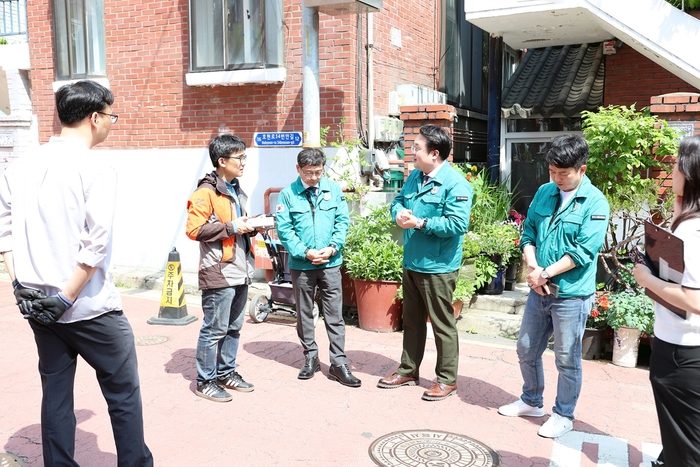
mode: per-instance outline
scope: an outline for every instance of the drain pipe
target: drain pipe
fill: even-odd
[[[303,6],[302,10],[303,52],[303,85],[302,89],[303,99],[303,126],[304,134],[303,147],[320,147],[320,98],[319,75],[319,15],[316,9]]]
[[[495,184],[499,183],[500,175],[500,148],[501,108],[502,70],[502,49],[503,42],[501,37],[489,35],[489,79],[488,112],[487,141],[487,165],[489,178],[491,182]]]
[[[368,146],[370,151],[372,151],[374,146],[375,132],[373,118],[373,55],[373,13],[368,12],[367,16],[367,87],[368,85],[367,96],[368,102],[367,106],[368,112]]]

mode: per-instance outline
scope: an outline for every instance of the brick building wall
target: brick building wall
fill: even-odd
[[[188,0],[127,2],[104,0],[108,80],[116,98],[113,111],[121,116],[102,148],[160,148],[201,147],[222,130],[237,133],[251,146],[253,133],[263,131],[301,131],[303,127],[302,89],[302,0],[284,0],[284,10],[287,81],[283,84],[249,84],[238,86],[189,87],[185,82],[189,62],[188,43]],[[382,10],[374,15],[374,115],[386,115],[388,110],[388,94],[398,84],[415,84],[435,88],[440,15],[433,0],[417,0],[409,3],[396,0],[384,0]],[[346,118],[346,139],[358,136],[357,88],[359,83],[362,96],[362,126],[367,127],[367,111],[366,16],[362,15],[361,42],[358,46],[358,15],[331,16],[319,14],[319,65],[321,124],[335,130],[342,117]],[[54,109],[52,84],[55,79],[52,23],[50,3],[44,2],[29,2],[27,11],[30,43],[34,113],[38,116],[40,141],[44,142],[60,128]],[[392,44],[392,27],[401,32],[401,47]],[[358,68],[358,53],[362,60],[362,68]],[[414,26],[428,24],[429,28]]]
[[[682,93],[673,93],[655,96],[651,98],[650,112],[660,118],[666,121],[672,126],[679,125],[690,136],[700,136],[700,93],[684,92]],[[664,180],[661,188],[660,193],[670,190],[672,185],[672,178],[670,174],[660,170],[654,170],[650,175],[655,178],[660,178]],[[671,162],[674,158],[668,157],[663,161]]]
[[[680,92],[698,92],[698,90],[689,84],[639,53],[627,44],[623,44],[618,50],[616,54],[606,56],[606,62],[604,100],[604,106],[613,105],[625,105],[629,107],[632,103],[636,103],[635,108],[639,110],[648,106],[652,97],[661,94]]]
[[[414,168],[414,155],[412,147],[415,140],[420,133],[420,127],[427,124],[437,125],[444,128],[450,136],[453,136],[454,130],[454,122],[457,115],[456,110],[452,105],[438,104],[429,104],[425,105],[419,105],[403,106],[400,108],[401,114],[400,118],[404,123],[405,149],[404,164],[404,180]],[[447,160],[452,162],[454,147],[453,147]]]

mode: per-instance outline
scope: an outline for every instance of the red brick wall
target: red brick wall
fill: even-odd
[[[157,148],[205,146],[211,138],[223,130],[239,133],[250,146],[255,131],[299,131],[303,130],[302,83],[301,0],[285,0],[285,14],[287,80],[285,84],[199,87],[187,87],[184,76],[188,71],[188,13],[187,0],[172,2],[145,0],[138,2],[104,0],[106,29],[107,73],[115,98],[114,111],[121,116],[103,147],[120,148]],[[384,0],[382,12],[374,14],[374,115],[386,115],[388,108],[388,94],[398,84],[415,84],[435,88],[439,31],[437,5],[433,0],[417,0],[410,2]],[[361,79],[363,127],[367,128],[366,49],[366,16],[362,16],[362,44],[358,51],[356,14],[333,17],[320,13],[319,39],[321,126],[331,126],[331,139],[341,118],[346,117],[346,138],[358,137],[357,80]],[[60,128],[54,109],[52,84],[54,80],[51,2],[28,2],[28,15],[34,110],[39,119],[40,141],[44,142]],[[401,29],[402,47],[391,45],[391,26]],[[362,56],[362,71],[358,70],[357,53]]]
[[[627,44],[623,44],[618,50],[616,54],[606,56],[604,105],[624,105],[629,106],[635,102],[637,111],[649,105],[651,97],[661,94],[677,92],[698,92],[698,90],[689,84],[640,54]]]
[[[419,105],[403,106],[400,108],[401,114],[400,118],[404,123],[405,151],[404,162],[404,179],[408,177],[409,173],[413,170],[413,161],[414,155],[412,149],[413,143],[420,133],[420,127],[426,124],[433,124],[443,127],[453,137],[454,121],[457,115],[456,110],[453,106],[442,104],[428,104],[426,105]],[[451,162],[453,158],[453,149],[447,159]]]
[[[700,94],[696,93],[671,93],[652,97],[650,109],[651,113],[668,122],[684,122],[693,124],[693,135],[696,136],[700,135]],[[659,192],[664,193],[672,188],[672,174],[656,169],[651,172],[650,176],[654,178],[659,178],[664,180],[660,188]],[[664,162],[670,162],[675,158],[668,156],[664,159]]]

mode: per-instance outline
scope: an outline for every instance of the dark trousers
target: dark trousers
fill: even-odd
[[[452,296],[455,288],[458,271],[440,274],[421,273],[404,269],[402,282],[404,298],[403,303],[403,350],[398,374],[419,376],[419,368],[424,355],[427,333],[427,317],[431,321],[434,334],[437,353],[437,359],[435,371],[438,382],[449,385],[456,384],[459,355],[459,344],[452,303]]]
[[[78,354],[95,370],[100,387],[108,406],[117,451],[118,467],[153,467],[153,457],[144,440],[142,406],[133,331],[122,311],[113,311],[90,320],[66,324],[43,325],[31,320],[29,322],[34,332],[39,358],[39,372],[41,376],[43,394],[41,412],[41,423],[44,463],[48,466],[78,466],[74,459],[76,420],[74,410],[74,383]]]
[[[346,363],[346,356],[344,352],[345,338],[345,324],[342,315],[342,292],[340,266],[334,268],[307,270],[291,270],[291,274],[296,302],[297,320],[297,333],[304,351],[304,355],[318,358],[318,346],[315,340],[315,330],[313,314],[314,299],[317,291],[319,291],[325,327],[330,342],[329,347],[330,364],[338,366]]]
[[[664,461],[667,466],[674,467],[700,466],[700,346],[680,346],[655,338],[650,361],[650,378],[656,405],[662,441]]]

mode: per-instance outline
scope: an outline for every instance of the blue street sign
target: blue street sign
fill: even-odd
[[[254,145],[257,147],[300,147],[302,144],[302,132],[256,132],[254,135]]]

